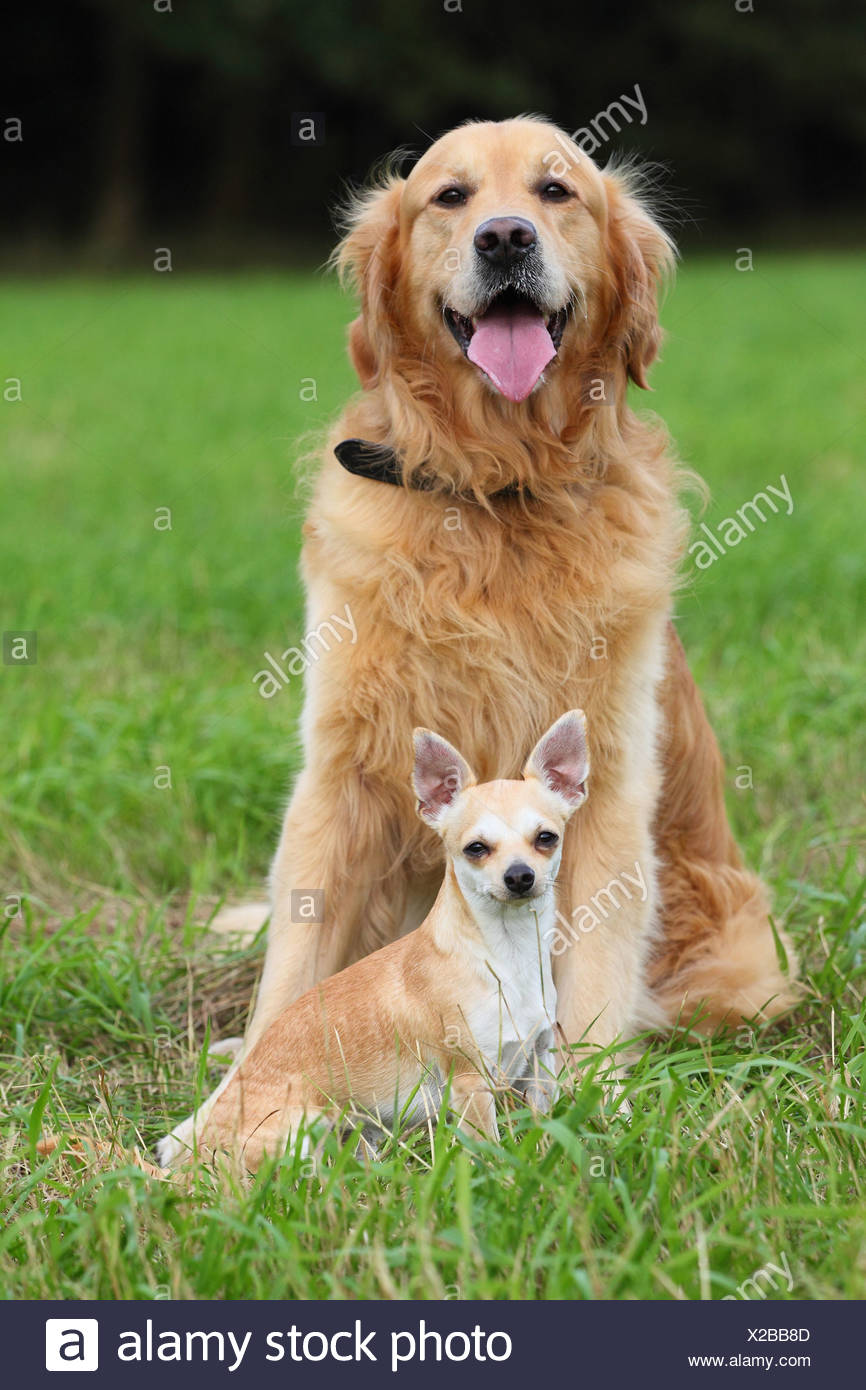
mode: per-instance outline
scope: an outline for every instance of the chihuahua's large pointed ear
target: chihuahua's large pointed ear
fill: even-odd
[[[435,826],[446,810],[464,790],[476,781],[469,767],[457,750],[444,739],[425,728],[415,728],[414,733],[414,760],[413,785],[418,801],[417,812],[427,824]]]
[[[533,750],[523,770],[524,778],[534,777],[559,796],[566,805],[570,814],[587,798],[586,785],[589,774],[589,758],[585,716],[582,710],[572,710],[560,717],[542,737]]]
[[[360,296],[361,312],[349,329],[349,354],[364,389],[374,386],[382,362],[388,359],[390,345],[392,300],[399,267],[399,209],[405,180],[391,175],[384,184],[359,196],[346,215],[347,232],[332,257],[342,282],[354,288]]]
[[[624,361],[629,376],[641,389],[648,389],[647,371],[657,356],[662,340],[658,314],[658,301],[661,284],[673,271],[676,259],[674,243],[629,187],[628,177],[621,173],[604,172],[608,203],[608,254],[617,298],[607,332],[613,337]]]

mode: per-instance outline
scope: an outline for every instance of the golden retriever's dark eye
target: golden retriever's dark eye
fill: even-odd
[[[467,200],[467,194],[465,190],[458,186],[452,186],[443,190],[435,197],[434,202],[440,206],[451,207],[455,207],[465,204]]]
[[[488,847],[483,842],[477,841],[465,846],[463,852],[466,857],[472,859],[481,859],[489,853]]]
[[[540,831],[536,838],[535,843],[536,847],[540,849],[551,849],[555,847],[560,837],[556,833],[549,831]]]
[[[571,191],[564,185],[556,181],[552,181],[542,185],[539,190],[539,194],[542,199],[546,201],[563,201],[572,197]]]

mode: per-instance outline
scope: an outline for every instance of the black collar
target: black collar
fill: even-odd
[[[334,453],[343,468],[356,476],[396,486],[402,486],[404,481],[401,467],[395,451],[388,446],[356,438],[350,438],[335,445]],[[531,494],[515,482],[491,495],[491,500],[524,496],[531,499]],[[413,479],[408,486],[415,490],[432,490],[435,484],[427,478],[423,477],[417,481]]]

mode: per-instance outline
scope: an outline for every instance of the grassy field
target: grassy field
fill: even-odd
[[[807,967],[808,999],[784,1027],[701,1044],[682,1038],[652,1043],[630,1080],[632,1119],[606,1112],[593,1076],[540,1124],[520,1108],[505,1115],[503,1147],[458,1144],[446,1129],[399,1139],[368,1168],[332,1145],[315,1168],[288,1156],[244,1191],[203,1173],[191,1183],[158,1184],[133,1167],[36,1157],[38,1133],[72,1131],[150,1146],[220,1073],[206,1040],[239,1032],[261,952],[213,943],[201,925],[221,896],[241,897],[264,874],[296,756],[297,689],[264,702],[252,682],[264,651],[299,631],[297,437],[328,420],[353,385],[342,347],[349,308],[330,283],[314,278],[185,279],[180,272],[136,280],[3,285],[3,505],[0,511],[3,631],[37,631],[37,664],[0,667],[4,737],[0,745],[0,1128],[3,1160],[0,1284],[4,1297],[47,1298],[721,1298],[861,1298],[866,1290],[866,1155],[863,873],[864,633],[862,316],[866,263],[849,257],[756,257],[754,272],[736,272],[732,258],[688,263],[664,310],[670,337],[649,404],[667,419],[683,456],[710,482],[709,529],[783,474],[793,500],[704,571],[689,563],[679,625],[728,759],[730,811],[751,863],[766,875]]]

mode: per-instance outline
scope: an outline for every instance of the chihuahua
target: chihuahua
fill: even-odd
[[[537,1109],[548,1109],[557,1094],[555,1053],[556,1001],[549,950],[555,922],[555,887],[566,821],[585,799],[589,765],[584,715],[577,709],[562,716],[539,741],[523,769],[523,780],[501,780],[479,785],[457,749],[428,729],[414,730],[414,783],[418,814],[442,839],[446,853],[446,872],[433,908],[420,927],[309,990],[281,1014],[255,1044],[214,1104],[196,1118],[197,1143],[205,1155],[227,1151],[253,1172],[265,1154],[281,1154],[301,1126],[322,1117],[361,1129],[362,1143],[398,1124],[406,1129],[435,1117],[444,1099],[460,1127],[499,1140],[494,1097],[498,1089],[515,1090]]]

